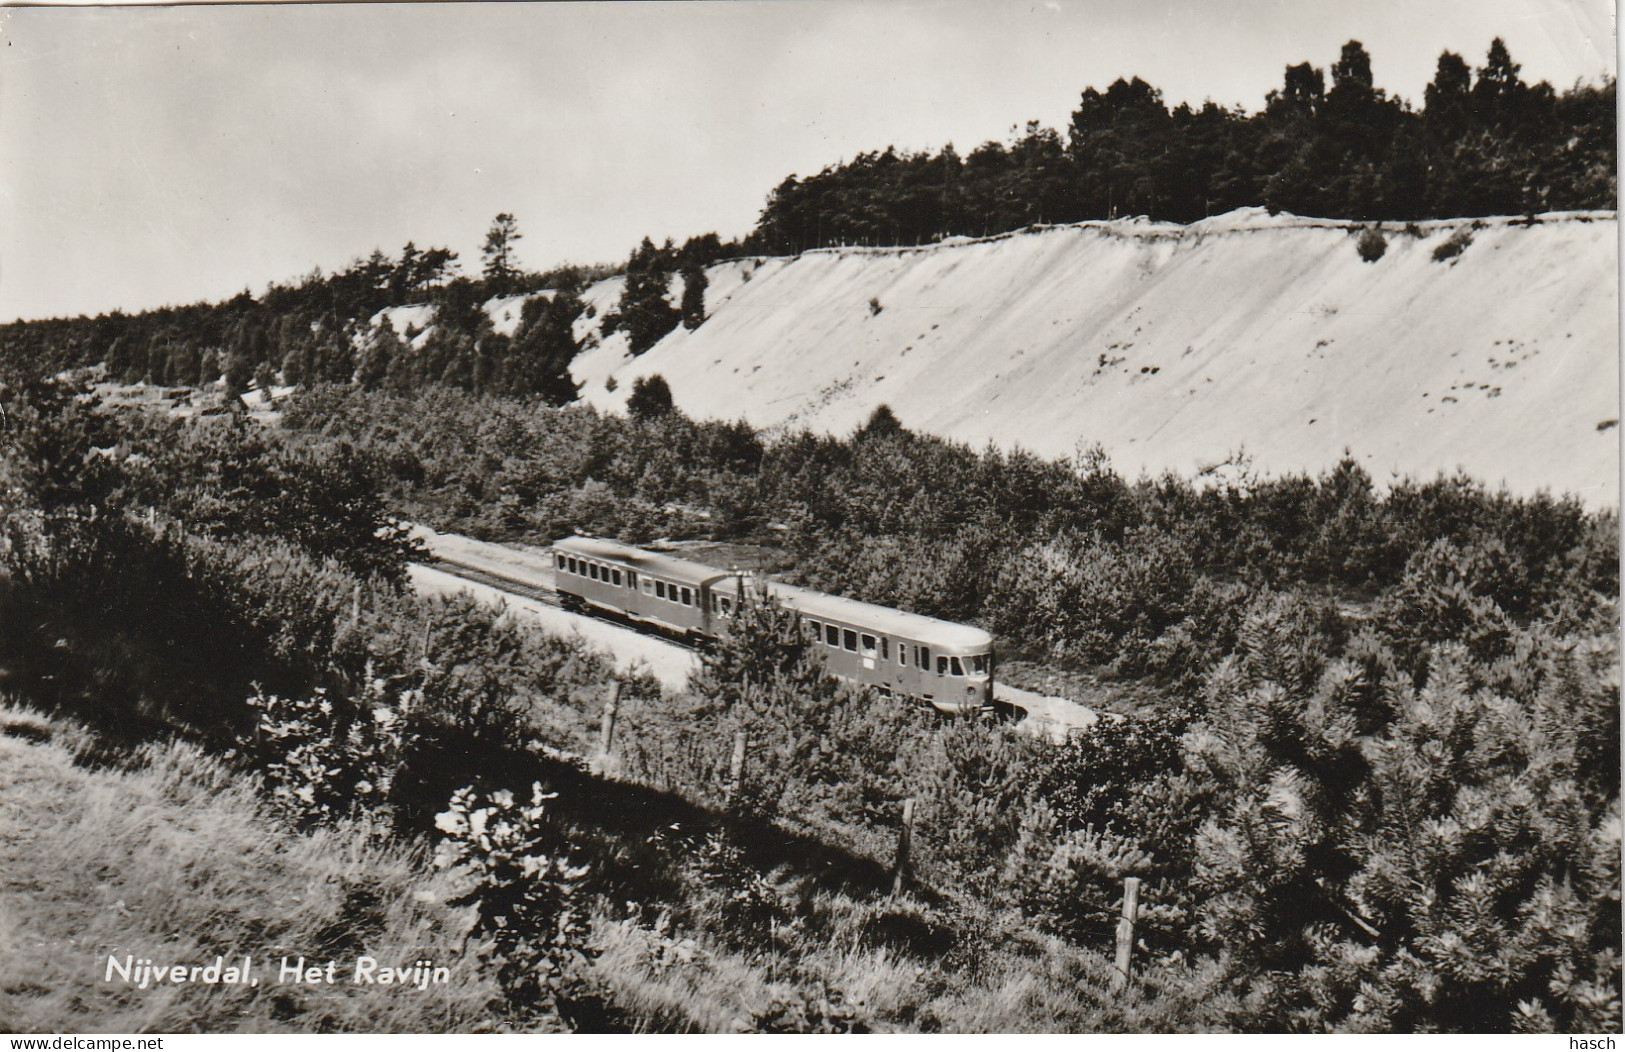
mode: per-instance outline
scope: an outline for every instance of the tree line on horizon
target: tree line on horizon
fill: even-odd
[[[1370,56],[1359,41],[1350,40],[1328,72],[1307,62],[1286,67],[1283,80],[1256,114],[1214,103],[1168,107],[1158,89],[1136,76],[1085,91],[1063,134],[1032,121],[1007,144],[989,140],[962,158],[951,144],[935,152],[868,151],[807,177],[789,176],[774,189],[745,248],[755,253],[786,254],[827,246],[921,244],[948,236],[987,236],[1028,226],[1139,216],[1185,224],[1247,206],[1333,219],[1399,221],[1615,207],[1615,80],[1558,91],[1546,82],[1527,85],[1502,39],[1496,37],[1476,72],[1458,53],[1442,52],[1420,110],[1373,84]]]
[[[658,246],[646,236],[623,265],[565,265],[541,272],[524,271],[515,257],[513,244],[523,237],[512,213],[499,213],[486,236],[479,275],[460,274],[457,253],[444,247],[419,248],[409,241],[396,257],[378,249],[333,275],[316,269],[293,283],[272,283],[258,299],[246,289],[230,300],[76,318],[21,321],[0,327],[0,356],[45,373],[104,362],[109,380],[173,387],[202,387],[223,382],[228,404],[253,387],[353,384],[361,388],[404,391],[437,384],[482,394],[540,398],[546,404],[565,405],[579,396],[568,367],[593,337],[578,337],[575,324],[590,311],[581,295],[590,282],[624,273],[624,294],[597,324],[598,336],[624,331],[634,354],[645,351],[679,324],[692,329],[704,322],[706,266],[723,257],[727,248],[714,232]],[[485,306],[493,299],[523,296],[519,323],[511,335],[497,331]],[[374,321],[386,307],[432,307],[432,319],[421,326]],[[683,279],[676,306],[671,303],[673,274]]]

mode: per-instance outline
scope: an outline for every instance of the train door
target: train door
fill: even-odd
[[[626,569],[626,590],[622,598],[623,608],[629,615],[641,619],[641,615],[644,608],[639,587],[639,573],[632,569]]]
[[[862,668],[869,673],[877,669],[879,654],[877,636],[867,633],[860,633],[859,650]]]

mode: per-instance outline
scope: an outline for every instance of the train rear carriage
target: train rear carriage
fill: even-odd
[[[552,545],[558,593],[568,602],[592,606],[680,633],[714,637],[723,632],[736,607],[741,575],[699,563],[649,551],[613,541],[582,537],[568,537]]]
[[[994,656],[992,636],[981,629],[775,582],[769,586],[770,595],[799,615],[805,628],[817,638],[827,667],[835,675],[876,688],[883,694],[915,699],[947,712],[966,712],[991,706]]]

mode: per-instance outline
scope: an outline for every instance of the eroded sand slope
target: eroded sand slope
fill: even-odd
[[[887,403],[907,427],[970,442],[1065,456],[1098,441],[1120,471],[1194,474],[1244,449],[1258,472],[1320,471],[1350,448],[1380,484],[1399,472],[1426,478],[1460,468],[1493,486],[1575,493],[1591,505],[1618,504],[1618,220],[1613,213],[1544,216],[1538,221],[1427,222],[1411,235],[1389,223],[1383,258],[1364,263],[1347,225],[1246,210],[1185,227],[1134,221],[1085,224],[915,249],[843,249],[720,264],[709,270],[708,319],[697,331],[677,330],[640,358],[628,358],[620,334],[578,357],[574,370],[589,403],[619,408],[637,376],[660,373],[688,414],[842,433],[859,426],[878,404]],[[1465,229],[1472,240],[1453,261],[1435,261],[1435,248]],[[588,290],[601,315],[619,297],[618,279]]]

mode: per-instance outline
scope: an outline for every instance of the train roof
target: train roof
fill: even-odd
[[[710,565],[650,551],[612,540],[575,536],[555,541],[553,547],[575,555],[614,561],[634,569],[657,576],[697,585],[732,576],[734,572],[719,569]]]
[[[808,616],[829,619],[875,630],[889,636],[949,648],[973,651],[991,649],[993,637],[982,629],[787,584],[771,581],[768,585],[769,593],[787,607]]]

